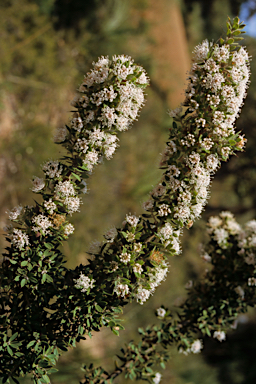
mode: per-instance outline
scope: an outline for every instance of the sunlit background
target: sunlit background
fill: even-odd
[[[160,177],[158,164],[168,136],[169,119],[166,110],[176,108],[182,100],[193,47],[204,39],[216,39],[225,34],[227,16],[233,17],[238,15],[248,23],[245,41],[252,59],[252,77],[247,99],[237,126],[248,138],[247,150],[224,164],[212,183],[211,198],[202,219],[183,235],[183,255],[170,260],[170,272],[167,279],[148,302],[142,306],[137,304],[127,306],[123,318],[125,329],[119,337],[113,336],[107,328],[64,355],[58,363],[59,372],[51,376],[51,384],[78,384],[83,376],[81,365],[93,362],[110,370],[120,347],[132,339],[137,340],[137,328],[155,322],[154,309],[163,304],[175,311],[175,307],[184,300],[186,293],[184,286],[188,280],[200,279],[206,267],[199,255],[198,246],[204,237],[205,219],[224,210],[231,210],[240,223],[256,217],[256,79],[256,62],[254,58],[256,46],[256,1],[225,0],[0,0],[0,147],[0,174],[1,192],[0,196],[1,228],[6,224],[7,216],[6,211],[19,204],[33,204],[30,179],[41,174],[40,167],[46,160],[59,158],[59,147],[54,144],[52,139],[55,128],[69,122],[71,107],[69,103],[92,62],[102,55],[124,54],[131,55],[135,61],[145,67],[151,79],[151,86],[148,92],[147,101],[139,119],[129,133],[121,134],[120,147],[112,160],[103,164],[96,169],[89,183],[89,194],[85,196],[81,212],[71,217],[76,230],[64,248],[69,268],[86,261],[86,251],[93,240],[99,239],[106,230],[121,223],[128,212],[140,214],[141,204]],[[256,380],[256,314],[252,312],[239,318],[238,328],[228,334],[227,341],[221,344],[217,340],[204,339],[205,348],[200,355],[187,356],[179,355],[174,346],[172,359],[163,375],[162,384],[255,384]],[[121,377],[115,383],[124,384],[130,382]],[[0,247],[6,246],[2,235]],[[30,383],[29,376],[21,382]]]

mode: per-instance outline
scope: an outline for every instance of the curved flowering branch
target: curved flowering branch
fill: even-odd
[[[75,109],[69,126],[58,129],[55,140],[67,149],[68,155],[59,161],[49,161],[43,166],[44,178],[35,177],[33,181],[33,191],[43,196],[43,203],[34,207],[16,208],[9,213],[14,225],[9,231],[9,244],[1,270],[1,334],[2,344],[0,356],[3,363],[0,369],[5,381],[33,371],[35,383],[49,383],[47,373],[51,373],[60,353],[88,334],[104,325],[109,326],[116,335],[121,327],[114,315],[121,312],[121,308],[134,298],[141,304],[145,301],[166,276],[168,268],[167,255],[176,255],[180,250],[178,239],[182,228],[191,226],[194,220],[199,217],[207,199],[210,180],[222,160],[226,160],[230,154],[243,148],[245,139],[234,131],[233,125],[243,101],[248,80],[248,56],[245,50],[233,44],[229,35],[237,35],[243,27],[236,18],[228,33],[227,40],[214,44],[205,42],[196,48],[184,108],[172,113],[174,119],[169,140],[161,163],[164,173],[162,180],[152,192],[150,200],[143,205],[147,212],[140,217],[129,214],[122,228],[111,230],[105,234],[106,242],[95,245],[88,266],[81,265],[72,271],[64,267],[64,257],[57,247],[75,230],[66,217],[78,211],[81,203],[79,194],[87,191],[85,180],[103,156],[110,159],[117,145],[117,131],[125,130],[136,117],[144,99],[142,90],[149,82],[143,69],[133,64],[130,58],[123,56],[114,56],[112,62],[105,58],[100,58],[79,89],[80,94],[73,102]],[[11,347],[13,339],[15,347]]]
[[[238,316],[248,311],[248,307],[255,307],[256,297],[256,220],[251,220],[241,227],[230,212],[222,212],[219,216],[211,217],[207,225],[208,242],[201,250],[201,258],[211,266],[202,279],[189,286],[188,291],[188,298],[177,310],[177,314],[173,314],[166,308],[162,306],[156,310],[157,317],[162,321],[160,325],[149,326],[145,329],[139,329],[140,339],[138,343],[130,342],[126,348],[121,349],[121,354],[117,356],[120,362],[115,364],[115,369],[109,373],[100,367],[96,368],[84,366],[85,375],[82,384],[90,383],[97,384],[112,383],[114,379],[121,374],[132,380],[144,379],[153,384],[159,384],[162,375],[156,371],[157,367],[165,368],[165,364],[171,357],[169,346],[176,345],[179,352],[186,355],[190,353],[199,354],[203,348],[203,341],[197,337],[200,333],[204,336],[212,337],[221,342],[225,341],[227,330],[236,328]]]
[[[235,132],[234,123],[242,106],[248,84],[249,74],[249,59],[246,50],[235,43],[236,36],[240,34],[243,25],[239,23],[239,19],[235,19],[233,25],[229,24],[226,41],[222,39],[216,44],[205,41],[194,49],[194,61],[189,78],[189,85],[186,91],[186,99],[183,106],[170,113],[173,119],[170,135],[161,163],[164,173],[162,179],[152,192],[149,200],[143,204],[147,212],[140,217],[127,214],[125,223],[122,229],[113,230],[105,235],[107,242],[98,246],[92,252],[96,261],[92,262],[93,270],[103,269],[106,277],[105,281],[109,281],[112,287],[114,279],[114,289],[110,291],[120,298],[135,299],[142,304],[150,296],[165,277],[168,269],[168,263],[166,255],[174,255],[180,253],[179,236],[183,227],[191,227],[195,219],[199,218],[208,198],[211,179],[222,161],[226,161],[230,155],[243,149],[246,139],[240,134]]]
[[[117,133],[128,129],[137,116],[140,109],[144,102],[144,89],[148,84],[148,79],[143,68],[134,64],[130,57],[122,56],[114,56],[111,61],[106,57],[102,57],[93,65],[93,69],[86,75],[79,89],[79,94],[72,103],[75,108],[70,124],[57,130],[54,140],[67,150],[67,154],[59,161],[49,161],[42,166],[44,178],[34,177],[32,191],[42,196],[42,202],[32,207],[15,207],[8,215],[13,224],[8,227],[7,241],[11,244],[6,249],[1,267],[0,332],[1,347],[0,352],[0,374],[5,381],[33,371],[35,383],[49,382],[47,374],[52,372],[51,368],[56,362],[62,350],[66,350],[68,346],[74,346],[76,340],[83,338],[84,333],[90,334],[91,330],[97,330],[104,325],[115,324],[115,314],[120,312],[115,302],[108,299],[108,304],[103,314],[102,284],[97,287],[91,270],[87,268],[86,277],[82,273],[84,266],[77,267],[74,271],[64,267],[65,259],[58,248],[74,230],[73,225],[68,221],[68,217],[79,210],[81,202],[80,194],[85,193],[87,189],[85,179],[89,177],[93,168],[104,157],[109,160],[115,151],[118,142]],[[8,345],[14,338],[16,341],[14,350]],[[88,294],[88,300],[84,301],[84,294]],[[90,290],[95,292],[89,296]]]

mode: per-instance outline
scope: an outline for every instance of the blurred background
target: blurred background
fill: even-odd
[[[102,234],[111,227],[120,225],[127,213],[141,214],[141,204],[161,176],[158,164],[168,136],[169,120],[166,109],[176,108],[182,100],[193,47],[204,39],[218,39],[221,35],[225,36],[227,16],[233,17],[239,15],[248,23],[245,43],[252,58],[255,54],[256,44],[256,1],[227,0],[21,0],[0,0],[0,177],[1,191],[0,198],[1,228],[6,224],[7,216],[6,211],[19,204],[33,204],[30,179],[41,174],[40,167],[46,160],[58,158],[60,149],[52,140],[55,128],[69,122],[71,107],[69,103],[92,62],[102,55],[124,54],[132,56],[136,62],[145,67],[151,80],[146,103],[138,120],[129,133],[121,134],[120,147],[111,162],[106,162],[95,170],[89,182],[89,194],[85,196],[81,212],[71,217],[76,231],[63,248],[70,268],[86,260],[86,251],[93,240],[102,240]],[[256,217],[256,108],[256,62],[253,58],[251,83],[247,99],[237,126],[248,138],[247,150],[223,165],[212,182],[211,198],[202,219],[182,237],[183,254],[170,260],[170,272],[167,279],[148,302],[142,306],[138,304],[128,305],[124,312],[123,321],[126,329],[118,338],[106,329],[79,344],[77,348],[63,355],[58,364],[59,372],[51,376],[51,384],[77,384],[82,377],[81,365],[92,362],[111,370],[114,356],[122,345],[132,339],[137,340],[137,328],[157,321],[153,310],[163,304],[174,309],[185,298],[186,292],[184,285],[189,280],[199,278],[206,267],[199,255],[198,246],[204,237],[205,220],[223,210],[232,210],[240,223]],[[238,330],[228,333],[228,341],[221,344],[215,340],[205,339],[203,354],[190,356],[179,355],[174,347],[173,356],[163,376],[162,384],[251,384],[256,382],[256,312],[252,312],[239,318]],[[118,377],[115,383],[124,384],[130,381]],[[4,237],[0,236],[0,246],[4,248]],[[30,383],[29,376],[21,382]]]

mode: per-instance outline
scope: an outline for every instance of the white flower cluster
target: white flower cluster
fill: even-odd
[[[240,280],[234,290],[241,299],[244,299],[245,295],[246,286],[256,286],[256,278],[253,276],[256,263],[256,220],[252,220],[246,223],[243,229],[238,223],[237,223],[232,213],[223,210],[218,217],[217,215],[209,218],[207,231],[213,241],[214,240],[223,251],[230,248],[235,241],[236,245],[235,256],[239,258],[239,263],[243,262],[245,272],[247,275],[251,273],[251,277],[245,277],[244,285],[242,285]],[[211,248],[202,251],[203,257],[210,263],[215,256],[211,254]]]
[[[204,99],[209,102],[213,108],[212,120],[208,120],[210,116],[206,116],[206,127],[213,132],[213,142],[211,146],[215,143],[224,147],[225,139],[235,134],[234,127],[234,123],[240,111],[245,96],[249,78],[249,70],[248,65],[249,59],[248,54],[243,47],[236,51],[231,51],[230,46],[226,45],[219,46],[203,42],[203,45],[197,47],[197,52],[204,52],[204,55],[195,55],[194,60],[195,62],[190,73],[190,88],[186,91],[187,101],[192,105],[198,102],[199,97]]]
[[[10,211],[5,212],[9,214],[9,219],[12,220],[17,220],[19,217],[23,209],[23,207],[22,206],[19,206],[15,207]]]
[[[55,178],[59,178],[61,174],[63,169],[62,165],[59,164],[59,161],[49,161],[43,165],[42,169],[46,176],[47,176],[52,179]]]
[[[202,340],[198,339],[194,341],[188,348],[185,349],[181,348],[183,347],[179,348],[179,353],[183,353],[185,355],[189,355],[187,354],[192,353],[196,354],[200,353],[203,348],[203,345]]]
[[[129,253],[125,252],[123,252],[120,256],[120,260],[122,263],[127,264],[131,259],[131,255]]]
[[[63,181],[59,181],[57,185],[56,183],[55,190],[55,199],[60,201],[64,203],[69,214],[71,214],[71,215],[75,212],[79,211],[81,200],[79,197],[75,196],[76,192],[74,186],[74,185],[71,181],[67,180]]]
[[[141,87],[148,85],[149,81],[143,68],[135,65],[132,59],[128,56],[121,55],[119,56],[113,56],[112,61],[107,57],[102,57],[95,63],[93,63],[93,68],[85,77],[83,82],[79,88],[80,95],[73,100],[72,105],[77,108],[71,120],[71,131],[70,135],[73,136],[75,141],[74,148],[78,155],[83,161],[88,170],[92,171],[93,167],[99,162],[102,156],[105,156],[107,160],[111,159],[117,147],[117,140],[116,132],[127,130],[130,125],[137,117],[140,109],[144,103],[144,94]],[[57,136],[57,141],[66,140],[67,135],[61,131]]]
[[[140,281],[141,284],[145,283],[149,284],[150,288],[150,289],[145,288],[141,285],[139,285],[136,291],[135,297],[138,303],[142,304],[149,298],[151,294],[153,294],[157,286],[159,286],[163,280],[165,280],[166,276],[168,272],[168,266],[166,262],[162,261],[161,265],[157,266],[158,267],[151,268],[145,273],[145,277],[141,278]]]
[[[167,222],[163,227],[159,230],[157,235],[164,246],[164,247],[171,246],[172,250],[173,248],[175,252],[177,254],[179,254],[181,250],[180,249],[179,239],[180,231],[174,231],[174,230],[171,224]]]
[[[24,249],[24,248],[30,244],[29,241],[29,236],[21,230],[19,229],[14,228],[12,234],[12,239],[11,241],[14,246],[20,250]]]
[[[243,103],[249,78],[249,58],[245,49],[241,47],[233,51],[229,45],[221,45],[210,43],[206,40],[194,49],[194,61],[189,76],[189,84],[186,92],[186,99],[183,106],[169,113],[173,119],[174,134],[171,133],[167,146],[163,154],[160,166],[166,170],[161,181],[152,191],[152,198],[143,205],[146,210],[157,212],[158,217],[162,224],[157,233],[158,240],[172,252],[178,253],[180,249],[178,240],[179,232],[174,236],[175,232],[185,225],[189,228],[193,224],[194,220],[200,217],[209,196],[209,189],[212,176],[220,165],[220,161],[225,159],[236,150],[241,150],[245,142],[244,138],[235,133],[234,124]],[[230,220],[225,219],[227,227],[215,227],[213,236],[220,246],[225,248],[229,232],[235,234],[239,229],[238,224],[230,218]],[[186,113],[182,114],[182,110],[186,108]]]
[[[117,294],[117,296],[125,297],[125,296],[129,294],[129,288],[127,284],[125,284],[117,283],[113,292]]]
[[[241,227],[236,221],[233,215],[230,212],[222,211],[219,216],[214,216],[209,218],[207,232],[209,233],[222,249],[226,249],[228,245],[228,240],[230,235],[236,235],[240,234],[241,237],[241,231],[242,231]]]
[[[141,305],[150,297],[151,291],[142,287],[143,286],[139,286],[137,290],[136,297],[137,302],[141,304]]]
[[[52,201],[52,198],[51,198],[47,201],[46,199],[44,202],[44,204],[43,204],[46,209],[49,213],[49,214],[53,214],[53,213],[57,208],[56,204]]]
[[[47,228],[53,227],[53,223],[47,217],[42,214],[40,214],[33,218],[32,222],[36,225],[32,227],[32,230],[35,232],[41,232],[43,236],[44,236],[50,233],[50,230]]]
[[[140,218],[135,216],[136,215],[126,215],[126,220],[132,227],[136,227],[139,222]]]
[[[80,276],[78,279],[73,279],[75,284],[75,288],[80,289],[84,294],[84,292],[88,293],[88,290],[93,288],[94,286],[95,280],[90,278],[87,276],[85,276],[81,271]]]

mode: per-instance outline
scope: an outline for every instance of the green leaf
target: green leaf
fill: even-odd
[[[52,368],[48,370],[48,373],[54,373],[58,372],[58,369],[54,368]]]
[[[27,278],[26,280],[25,278],[21,280],[21,287],[25,286],[27,282]]]
[[[119,336],[119,332],[117,330],[113,329],[112,330],[113,334],[117,335],[118,336]]]
[[[102,312],[104,310],[97,304],[96,303],[95,308],[98,312]]]
[[[8,260],[13,264],[17,264],[17,261],[10,259]]]
[[[7,345],[7,350],[10,355],[13,356],[13,352],[9,345]]]
[[[36,340],[33,340],[28,343],[26,348],[28,349],[36,343]]]
[[[46,280],[48,282],[53,282],[53,281],[52,277],[47,274],[45,274]]]
[[[111,328],[115,326],[117,324],[113,321],[110,321],[108,324],[109,327]]]
[[[50,379],[48,375],[43,375],[41,379],[41,382],[44,383],[50,383]]]
[[[28,260],[25,260],[21,262],[21,265],[22,267],[27,265],[28,264]]]
[[[82,181],[81,180],[80,176],[72,172],[72,174],[78,181]]]
[[[18,332],[17,332],[10,337],[10,342],[14,340],[18,335]]]
[[[52,251],[49,249],[48,249],[44,251],[43,256],[47,257],[48,256],[52,255]]]
[[[118,313],[122,313],[123,312],[121,308],[119,307],[112,307],[113,312]]]
[[[49,249],[51,249],[55,246],[53,244],[49,243],[44,243],[44,246]]]

